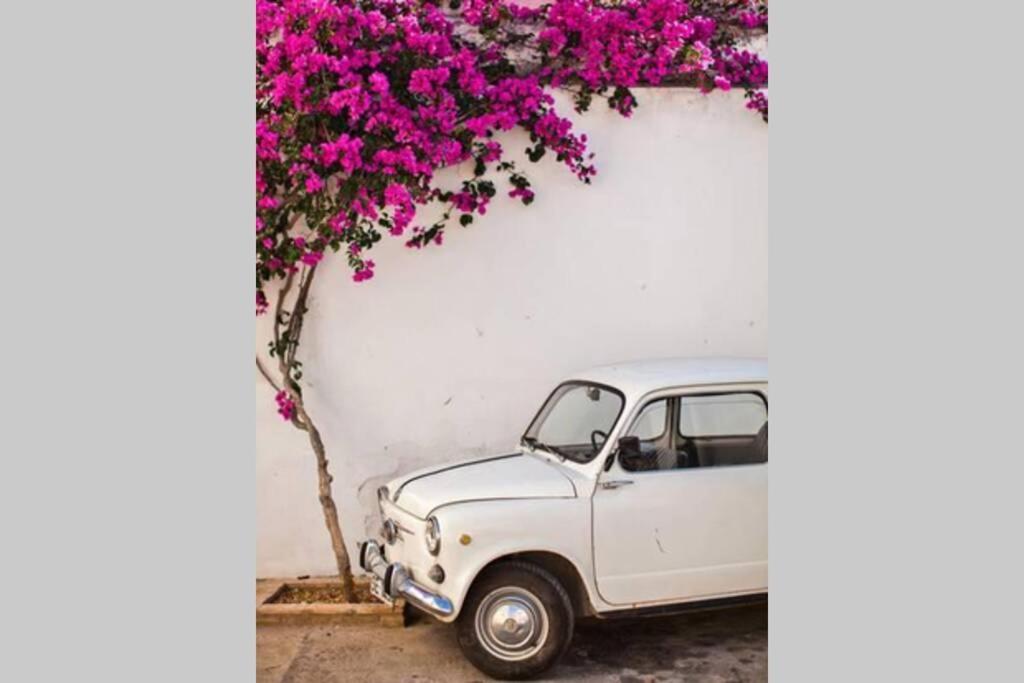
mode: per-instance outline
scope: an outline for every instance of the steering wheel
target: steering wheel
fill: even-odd
[[[600,448],[597,443],[596,436],[599,435],[603,437],[603,441],[607,441],[609,435],[601,430],[594,429],[591,434],[590,438],[595,454],[599,452]]]

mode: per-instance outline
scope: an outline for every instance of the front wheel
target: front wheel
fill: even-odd
[[[458,640],[463,653],[474,666],[489,676],[504,680],[521,680],[534,677],[553,666],[566,650],[572,637],[574,625],[573,609],[567,592],[554,576],[539,566],[527,562],[509,561],[491,567],[472,586],[457,622]]]

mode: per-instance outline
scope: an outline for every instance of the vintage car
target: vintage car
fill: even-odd
[[[423,469],[395,479],[378,490],[383,539],[361,543],[358,557],[377,597],[388,602],[400,596],[444,622],[455,622],[463,654],[481,671],[498,679],[532,678],[554,664],[569,645],[577,618],[655,614],[766,599],[768,574],[767,519],[767,361],[754,359],[701,358],[634,362],[601,367],[575,375],[554,388],[527,429],[516,453]]]

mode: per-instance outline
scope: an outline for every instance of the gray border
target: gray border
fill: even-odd
[[[780,2],[772,5],[770,179],[772,471],[770,497],[770,678],[776,682],[976,681],[1018,678],[1019,627],[1015,609],[1021,596],[1020,393],[1022,339],[1019,194],[1020,98],[1014,83],[1019,64],[1019,5],[956,6],[922,2],[866,4]],[[965,14],[984,24],[973,43],[977,59],[946,59],[947,48],[965,28]]]
[[[254,11],[250,1],[143,3],[121,2],[4,3],[2,11],[4,218],[4,351],[6,384],[0,529],[3,546],[5,677],[12,680],[251,681],[255,671],[254,579],[253,244]]]

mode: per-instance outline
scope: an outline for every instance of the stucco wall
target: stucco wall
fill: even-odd
[[[741,92],[703,96],[689,89],[639,90],[640,106],[630,121],[599,107],[577,119],[577,129],[587,133],[600,171],[591,187],[580,183],[549,155],[528,169],[539,196],[529,208],[499,195],[486,216],[467,229],[451,228],[442,247],[415,251],[388,237],[374,251],[377,277],[360,285],[353,283],[342,259],[327,259],[317,277],[301,354],[305,364],[309,409],[321,428],[336,477],[334,488],[349,546],[375,527],[374,491],[380,483],[401,472],[429,464],[512,449],[541,401],[562,376],[587,366],[630,358],[718,354],[767,355],[767,126],[744,106]],[[331,573],[333,560],[316,493],[315,464],[304,435],[277,417],[272,392],[257,375],[257,576]],[[257,322],[257,349],[265,350],[269,320]],[[512,135],[501,140],[511,151],[526,147],[526,136]]]

